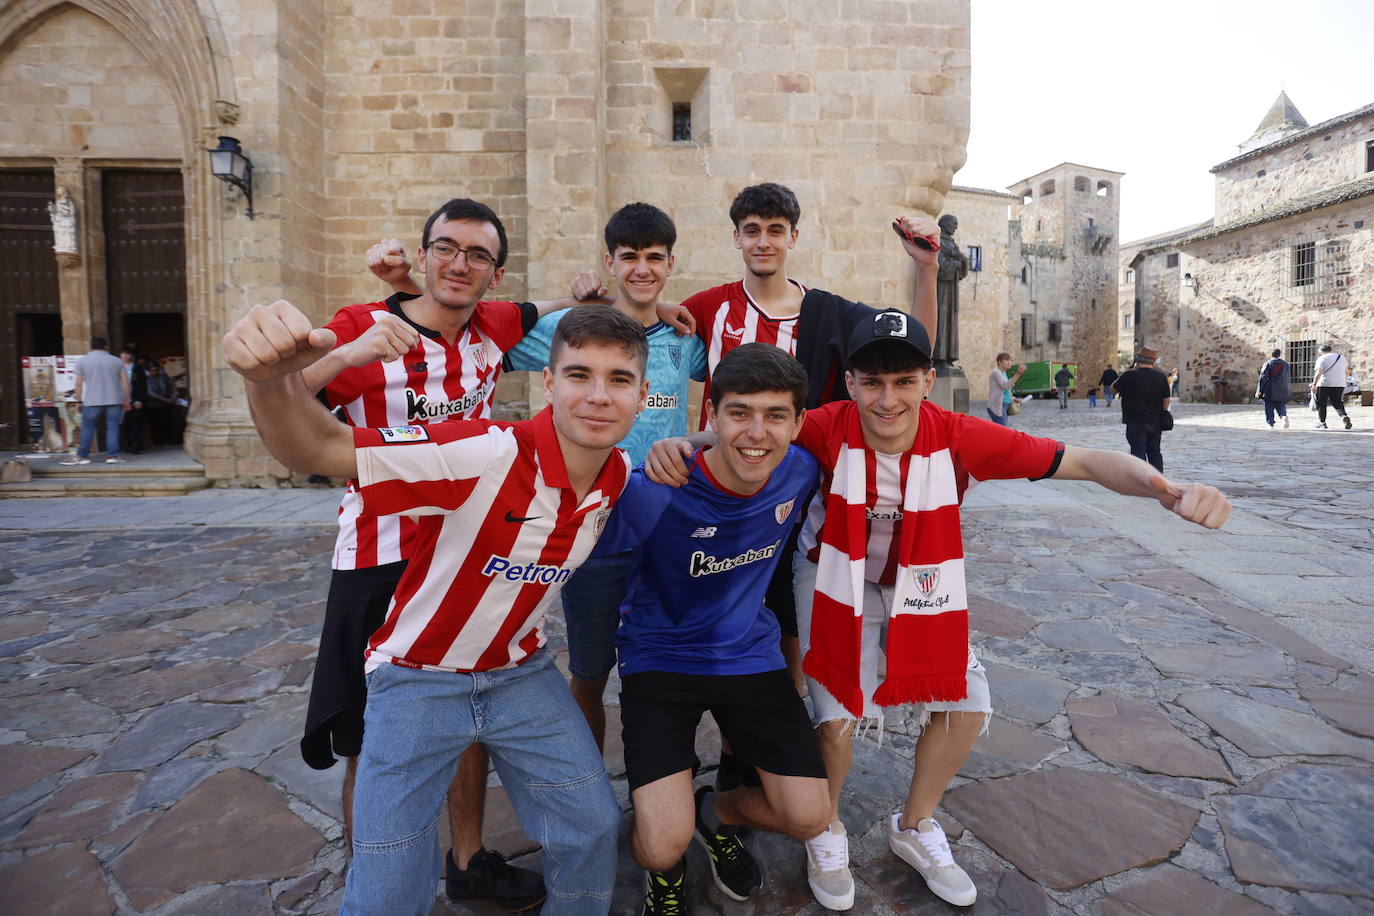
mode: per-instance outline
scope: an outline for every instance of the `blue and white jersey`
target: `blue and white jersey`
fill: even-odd
[[[691,380],[705,380],[707,368],[706,347],[696,334],[680,338],[672,327],[659,322],[645,330],[649,343],[647,371],[649,394],[645,409],[619,447],[627,452],[633,464],[642,464],[654,442],[664,438],[686,436],[686,417]],[[554,332],[558,323],[570,310],[564,309],[543,316],[517,345],[506,353],[504,364],[506,371],[538,371],[546,367]]]
[[[794,446],[761,490],[749,497],[729,491],[715,481],[698,451],[687,485],[677,488],[651,483],[641,467],[635,470],[594,551],[599,556],[639,546],[616,638],[621,675],[652,671],[713,675],[755,674],[786,667],[779,645],[780,631],[775,615],[764,607],[765,594],[787,539],[818,482],[818,462],[807,452]]]

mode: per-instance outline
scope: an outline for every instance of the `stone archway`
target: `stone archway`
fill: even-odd
[[[218,253],[221,243],[220,186],[210,173],[205,149],[214,145],[214,138],[238,120],[239,111],[227,43],[213,4],[206,0],[20,0],[0,7],[0,59],[6,58],[26,37],[52,18],[71,9],[84,10],[110,26],[143,55],[171,94],[180,128],[178,143],[185,195],[188,356],[195,404],[187,434],[187,451],[197,455],[210,427],[227,423],[239,430],[248,420],[221,389],[214,366],[218,357],[213,345],[222,319],[219,313],[224,267]],[[83,352],[90,316],[72,324],[68,352]],[[64,166],[51,151],[31,150],[27,160],[54,162],[60,177]]]

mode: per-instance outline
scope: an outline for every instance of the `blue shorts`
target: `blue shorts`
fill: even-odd
[[[616,663],[615,637],[620,621],[620,607],[627,593],[629,576],[634,562],[634,551],[609,556],[588,558],[567,581],[561,591],[569,650],[569,665],[572,675],[581,680],[598,680],[607,676]]]

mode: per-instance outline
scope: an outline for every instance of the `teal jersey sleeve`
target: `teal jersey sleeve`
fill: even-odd
[[[562,309],[541,317],[516,346],[506,352],[503,361],[503,368],[507,371],[540,371],[548,365],[549,356],[552,340],[559,321],[568,313],[569,309]]]

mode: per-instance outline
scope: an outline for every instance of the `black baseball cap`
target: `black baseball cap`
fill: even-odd
[[[894,309],[889,309],[861,320],[855,327],[849,339],[847,358],[851,359],[863,348],[873,343],[884,340],[893,340],[905,343],[926,359],[931,359],[931,346],[927,332],[921,323],[905,312]]]

